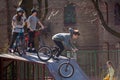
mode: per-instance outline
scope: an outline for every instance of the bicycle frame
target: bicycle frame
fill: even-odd
[[[39,42],[42,42],[43,42],[43,40],[41,41],[41,37],[40,34],[41,36],[41,31],[44,30],[40,28],[40,29],[33,30],[35,31],[35,37],[38,36]],[[27,48],[28,45],[29,39],[29,34],[27,33],[24,34],[25,38],[25,42]],[[39,43],[39,47],[40,49],[40,45]],[[28,32],[29,32],[29,31],[28,30]]]
[[[24,43],[24,33],[22,31],[23,28],[20,28],[21,30],[18,34],[16,39],[13,45],[13,49],[14,49],[13,53],[16,52],[17,52],[21,57],[23,53],[25,53],[24,49],[22,48],[24,48],[23,43],[24,45],[23,41]],[[22,52],[21,53],[21,51],[22,51]]]
[[[22,28],[18,28],[21,29],[20,32],[19,32],[17,37],[14,43],[14,48],[18,47],[18,44],[19,40],[25,39],[24,38],[24,34],[22,32]]]
[[[51,50],[52,54],[52,58],[54,58],[54,54],[57,54],[59,50],[59,48],[57,47],[52,47]]]

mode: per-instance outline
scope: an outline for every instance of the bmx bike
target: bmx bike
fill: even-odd
[[[19,34],[18,32],[18,35],[13,45],[13,49],[8,51],[11,53],[18,54],[20,55],[18,56],[23,56],[21,55],[26,54],[25,47],[24,43],[25,45],[24,34],[20,32]],[[22,28],[20,28],[21,30],[22,32]]]
[[[12,50],[10,49],[9,51],[10,53],[19,54],[19,56],[23,56],[21,55],[26,54],[27,50],[26,50],[28,45],[27,45],[29,40],[28,33],[22,33],[22,28],[18,28],[20,29],[20,33],[18,33],[18,35],[14,43]],[[40,28],[38,29],[36,29],[35,32],[36,33],[35,36],[39,36],[41,31],[44,29]],[[37,52],[36,51],[36,53],[37,53]]]
[[[39,59],[44,62],[46,62],[52,58],[54,59],[54,54],[57,54],[59,50],[59,48],[55,47],[49,48],[51,47],[46,46],[44,46],[39,49],[37,54]],[[58,72],[61,77],[67,78],[71,77],[74,73],[74,68],[72,64],[69,62],[71,62],[71,58],[69,57],[68,57],[66,62],[65,62],[61,64],[60,65],[58,69]],[[74,54],[73,52],[72,54]]]

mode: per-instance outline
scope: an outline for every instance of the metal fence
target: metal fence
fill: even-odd
[[[54,80],[52,76],[49,72],[49,71],[45,65],[46,64],[39,64],[31,62],[27,62],[15,60],[13,60],[5,58],[0,58],[1,65],[0,63],[1,66],[0,69],[1,67],[0,72],[1,72],[0,76],[0,80]]]
[[[119,68],[120,66],[119,67],[120,61],[119,63],[120,57],[120,50],[108,50],[110,51],[106,50],[108,51],[102,50],[81,50],[77,52],[78,53],[74,55],[77,57],[77,61],[79,65],[83,70],[89,78],[91,80],[103,80],[104,76],[105,76],[107,71],[107,67],[106,63],[108,60],[112,61],[112,62],[114,66],[115,72],[115,76],[116,80],[120,80],[118,79],[120,74],[119,72],[120,72]],[[67,55],[68,55],[70,56],[69,52]]]

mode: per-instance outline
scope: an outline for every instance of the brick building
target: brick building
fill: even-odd
[[[90,49],[99,49],[99,46],[103,46],[105,43],[109,43],[109,45],[115,46],[115,44],[119,43],[119,38],[115,36],[114,36],[103,28],[99,20],[93,5],[91,1],[85,0],[84,1],[74,0],[66,1],[68,0],[59,0],[61,1],[55,0],[51,0],[53,1],[48,0],[48,12],[47,16],[44,21],[45,23],[49,23],[50,29],[51,33],[50,37],[49,37],[45,39],[45,43],[51,43],[47,45],[52,45],[51,42],[51,35],[52,35],[59,32],[67,32],[67,28],[70,27],[79,29],[81,33],[81,35],[79,39],[75,44],[81,48],[79,49],[86,47]],[[1,43],[0,48],[6,48],[7,45],[9,41],[10,35],[10,33],[8,36],[8,31],[12,30],[11,29],[11,21],[12,17],[15,13],[15,8],[13,7],[18,5],[18,1],[14,0],[8,1],[10,0],[1,0],[0,4],[2,5],[0,9],[1,14],[0,12],[1,19],[0,23],[1,27],[0,27],[1,29],[0,36],[2,40],[0,42]],[[105,2],[101,0],[99,2],[101,10],[103,13],[104,17],[107,22],[108,25],[113,29],[119,32],[119,19],[117,22],[116,20],[114,14],[115,16],[115,4],[118,3],[119,5],[119,1],[118,0],[114,0],[110,1],[106,0],[107,1]],[[66,26],[65,19],[65,18],[68,18],[64,16],[65,14],[65,8],[69,3],[73,3],[72,6],[73,7],[75,8],[75,13],[74,11],[75,16],[73,17],[75,22],[76,23],[71,24],[69,23],[68,22]],[[38,7],[38,3],[37,0],[33,0],[33,5],[36,7]],[[44,4],[42,4],[43,7],[41,9],[43,15],[44,13]],[[118,23],[116,25],[115,21],[116,22]],[[41,2],[44,3],[44,2],[45,1]],[[47,41],[49,40],[50,42]],[[106,3],[106,6],[105,4]],[[67,14],[67,11],[66,12]],[[119,15],[119,12],[118,13]],[[5,35],[2,35],[3,34]]]
[[[45,43],[47,45],[52,46],[53,44],[52,40],[51,39],[52,35],[53,35],[59,32],[68,32],[68,27],[76,28],[79,29],[81,34],[79,39],[76,41],[74,41],[74,44],[81,50],[104,50],[108,50],[118,49],[119,47],[119,41],[120,39],[106,30],[101,24],[100,19],[99,19],[96,11],[91,0],[52,0],[48,0],[45,5],[45,0],[42,0],[40,5],[37,0],[33,0],[33,2],[31,2],[28,0],[30,5],[27,5],[27,15],[31,14],[30,13],[30,9],[31,9],[33,5],[36,8],[38,8],[41,14],[40,16],[39,14],[39,18],[42,19],[42,17],[46,15],[46,16],[43,22],[44,22],[45,26],[47,26],[49,31],[48,31],[47,35],[43,35],[42,38],[42,43],[39,44],[41,44]],[[15,6],[18,6],[20,0],[1,0],[0,5],[1,3],[0,12],[0,18],[1,16],[0,27],[1,28],[0,35],[1,40],[0,43],[0,51],[8,52],[7,51],[9,45],[11,33],[11,27],[12,29],[11,22],[12,16],[16,13],[16,9]],[[113,1],[105,0],[98,0],[99,2],[100,9],[102,12],[105,20],[109,27],[114,30],[118,32],[119,32],[120,20],[119,22],[120,12],[119,14],[120,6],[120,1],[118,0],[111,0]],[[109,56],[108,54],[104,54],[104,56],[108,57]],[[45,8],[46,5],[47,5],[47,8]],[[46,11],[45,11],[46,9],[48,10]]]
[[[96,11],[91,0],[46,0],[48,5],[47,10],[48,10],[46,15],[45,3],[45,0],[41,0],[41,7],[38,2],[40,0],[33,0],[32,5],[28,5],[31,7],[33,6],[37,8],[42,12],[39,13],[43,14],[40,16],[40,20],[45,14],[46,16],[43,22],[48,28],[48,32],[47,35],[43,35],[42,37],[43,41],[46,45],[52,46],[53,44],[52,40],[51,39],[52,35],[53,35],[59,32],[67,32],[68,27],[76,28],[79,29],[81,34],[79,39],[76,41],[74,41],[74,44],[81,50],[79,51],[86,50],[107,50],[107,52],[101,52],[106,54],[94,54],[94,53],[90,55],[90,54],[84,56],[84,52],[83,54],[80,54],[80,61],[81,65],[86,65],[83,67],[83,69],[90,69],[85,66],[87,65],[91,65],[94,69],[95,68],[93,65],[97,64],[97,66],[96,67],[105,63],[106,60],[108,60],[108,58],[114,61],[114,64],[118,64],[119,62],[119,54],[109,54],[110,52],[108,51],[119,49],[119,46],[120,40],[117,36],[112,34],[105,29],[101,24],[100,19],[99,19]],[[11,22],[12,17],[15,13],[15,9],[16,10],[15,6],[17,6],[20,0],[1,0],[0,3],[1,7],[0,8],[0,39],[1,37],[0,44],[0,52],[7,52],[8,47],[11,34],[11,27],[12,29]],[[98,0],[99,2],[100,9],[102,12],[105,20],[109,27],[114,30],[118,32],[119,32],[120,28],[119,29],[120,25],[120,1],[118,0]],[[93,63],[96,59],[97,62],[95,64]],[[29,14],[30,10],[31,9],[27,9]],[[88,56],[89,58],[91,60],[88,60]],[[94,55],[96,56],[98,57],[94,57]],[[72,13],[69,15],[67,14]],[[97,53],[99,52],[94,52]]]

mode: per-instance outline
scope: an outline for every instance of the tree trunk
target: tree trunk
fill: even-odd
[[[27,18],[31,13],[31,9],[33,8],[33,0],[20,0],[19,5],[18,6],[22,7],[25,11],[26,13]]]

